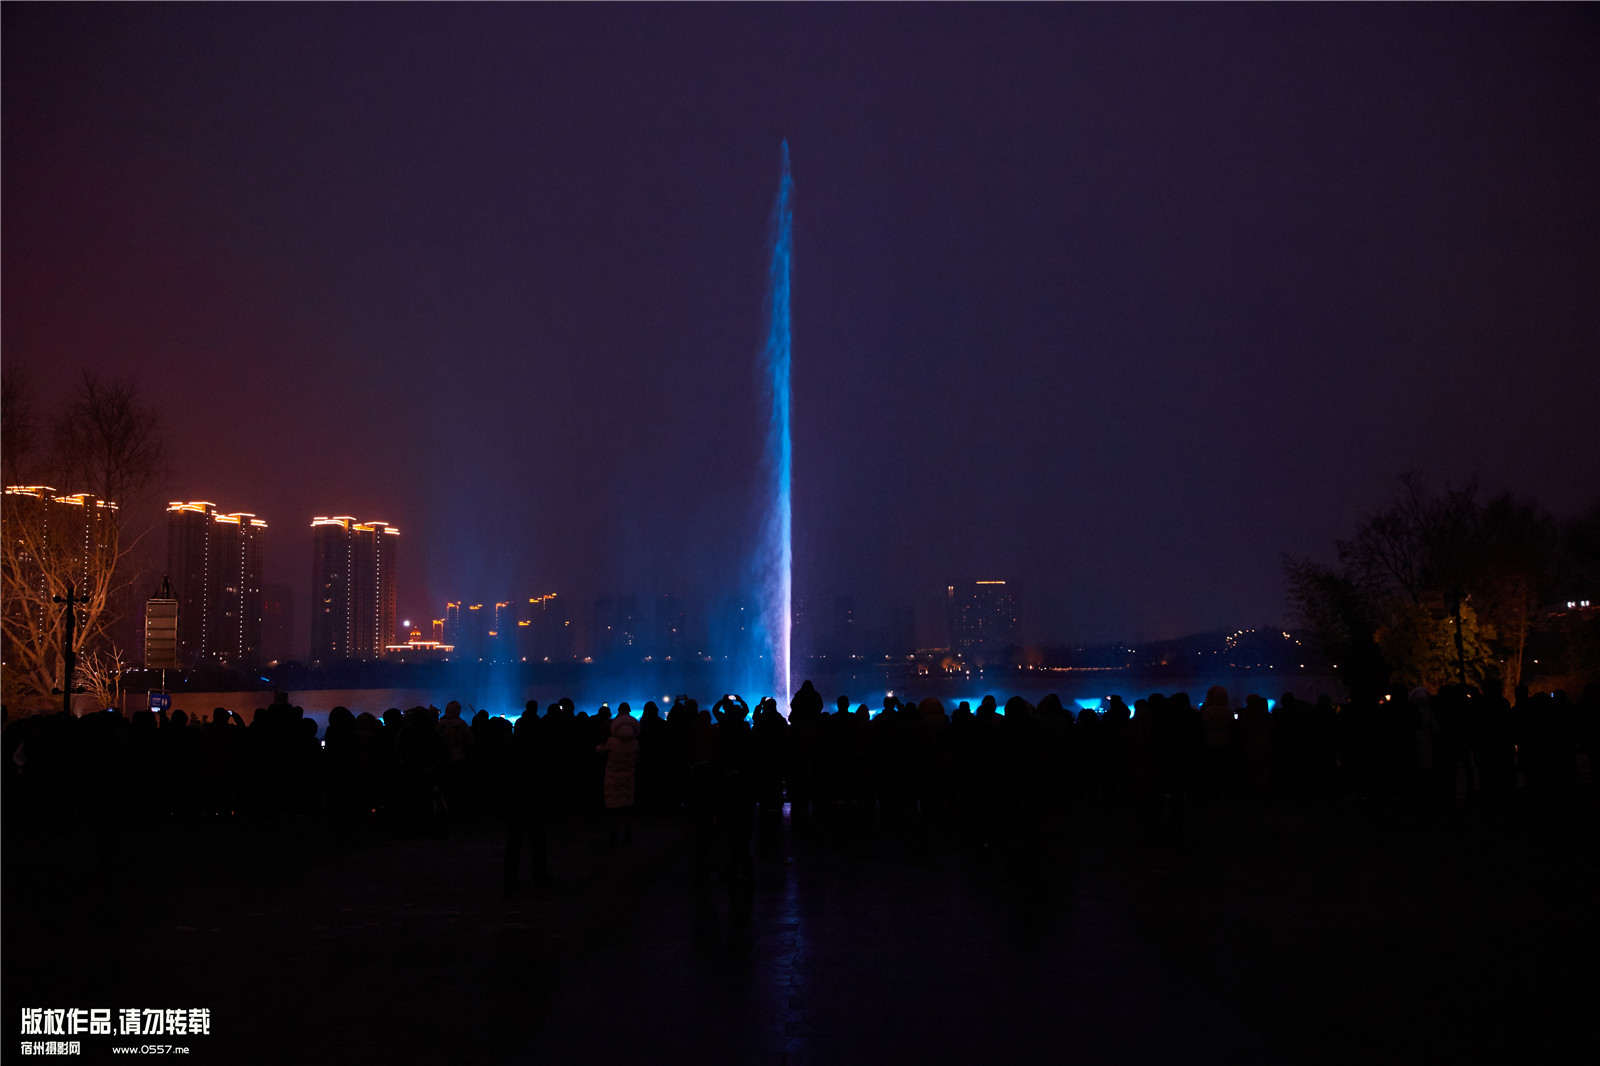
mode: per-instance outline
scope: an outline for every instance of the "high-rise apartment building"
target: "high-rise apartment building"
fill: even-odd
[[[313,518],[312,632],[311,660],[320,664],[347,660],[382,658],[388,645],[396,641],[396,559],[399,530],[384,522],[360,522],[349,516]]]
[[[598,661],[632,658],[638,655],[638,595],[631,594],[624,596],[598,598],[595,603],[590,652],[590,656]]]
[[[178,628],[178,661],[184,670],[212,666],[251,671],[260,666],[263,616],[262,551],[267,523],[249,513],[220,514],[212,502],[172,502],[168,508],[168,548],[167,573],[179,605]]]
[[[516,649],[518,622],[511,601],[501,601],[493,604],[493,612],[489,623],[488,638],[489,658],[493,661],[501,662],[514,661],[516,657]]]
[[[60,612],[51,605],[52,595],[65,594],[69,582],[76,596],[92,600],[106,595],[117,557],[117,504],[86,494],[61,495],[51,486],[5,486],[3,496],[9,562],[17,568],[7,576],[18,580],[22,588],[8,588],[4,608],[6,623],[0,647],[4,649],[8,670],[17,668],[10,654],[16,639],[37,648],[56,641]]]
[[[554,593],[529,598],[525,610],[526,617],[517,622],[518,634],[516,648],[517,657],[527,661],[560,661],[572,659],[575,651],[575,631],[567,612],[567,601]]]
[[[842,658],[858,657],[862,652],[860,635],[856,620],[854,598],[850,596],[837,597],[834,604],[833,653]]]
[[[971,661],[985,665],[999,662],[1006,649],[1018,642],[1019,625],[1015,589],[1004,581],[987,580],[947,586],[947,603],[953,652]]]
[[[459,635],[455,645],[458,655],[464,660],[480,660],[493,654],[489,645],[491,628],[489,620],[490,613],[483,604],[466,604],[462,612]]]
[[[647,652],[654,657],[669,660],[683,656],[687,645],[687,616],[681,600],[674,594],[660,594],[655,601],[654,635]]]
[[[266,582],[263,587],[263,616],[261,646],[262,659],[266,664],[301,659],[304,653],[301,646],[296,644],[294,629],[294,598],[291,586]]]

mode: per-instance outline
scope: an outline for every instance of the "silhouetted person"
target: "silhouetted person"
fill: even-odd
[[[234,715],[223,707],[215,707],[210,720],[201,731],[202,811],[212,815],[231,815],[237,811],[239,804],[239,781],[243,772],[242,753],[244,730]]]
[[[811,828],[814,805],[818,796],[818,778],[822,762],[823,699],[807,679],[791,701],[788,736],[789,753],[787,779],[791,821],[796,833],[803,834]]]
[[[128,726],[114,710],[84,717],[79,723],[83,733],[87,811],[91,826],[96,867],[102,875],[110,873],[116,862],[124,823],[128,781]]]
[[[415,706],[406,711],[396,743],[398,805],[400,809],[402,826],[411,831],[418,830],[424,820],[444,813],[438,785],[440,765],[444,757],[435,728],[437,709],[430,707]]]
[[[930,696],[918,702],[911,733],[912,799],[918,819],[918,827],[925,835],[922,840],[931,843],[932,836],[943,830],[950,807],[951,776],[950,725],[942,704]]]
[[[1097,709],[1083,708],[1076,715],[1074,725],[1074,737],[1076,768],[1079,794],[1089,800],[1098,796],[1101,786],[1101,768],[1100,713]]]
[[[438,785],[446,810],[459,812],[466,807],[465,798],[469,752],[473,739],[471,728],[461,717],[461,704],[450,700],[436,725],[436,732],[441,749],[438,771]]]
[[[522,846],[527,844],[535,887],[542,887],[548,880],[547,824],[552,773],[551,751],[545,731],[547,724],[539,719],[537,701],[529,701],[514,730],[502,790],[506,802],[507,840],[503,876],[506,889],[515,889],[519,880]]]
[[[1285,691],[1273,713],[1274,724],[1273,741],[1274,777],[1279,793],[1300,802],[1307,800],[1310,781],[1308,758],[1309,732],[1309,706],[1295,698],[1294,693]]]
[[[1245,707],[1240,712],[1238,735],[1247,784],[1251,794],[1257,801],[1267,797],[1271,784],[1272,747],[1271,738],[1271,720],[1266,699],[1258,695],[1247,695]]]
[[[1226,688],[1220,685],[1209,688],[1199,712],[1202,724],[1205,791],[1211,798],[1219,798],[1233,794],[1237,776],[1235,735],[1237,731],[1236,719]]]
[[[1127,734],[1133,714],[1120,696],[1111,696],[1099,723],[1098,746],[1101,784],[1105,794],[1112,798],[1121,798],[1126,794],[1128,779],[1128,741]]]
[[[318,817],[323,811],[323,751],[317,735],[318,728],[315,720],[305,716],[302,708],[296,707],[297,716],[292,725],[293,793],[292,812],[305,817]]]
[[[696,714],[687,695],[679,694],[666,715],[664,762],[662,777],[665,787],[666,806],[674,811],[687,804],[689,771],[692,764],[693,736]]]
[[[1199,715],[1190,704],[1188,694],[1179,692],[1165,701],[1152,698],[1148,744],[1151,773],[1151,828],[1154,836],[1175,838],[1182,833],[1186,799],[1201,751],[1203,724]]]
[[[781,822],[784,797],[784,777],[787,754],[789,726],[771,697],[760,701],[752,727],[752,780],[754,795],[759,809],[765,845],[776,847]]]
[[[162,725],[159,731],[163,782],[164,808],[169,813],[193,813],[201,807],[203,749],[201,732],[197,729],[191,729],[188,715],[183,710],[176,710]]]
[[[1501,694],[1489,698],[1483,722],[1482,751],[1483,766],[1481,771],[1485,790],[1499,796],[1509,795],[1514,791],[1516,783],[1516,753],[1515,720],[1510,702]]]
[[[639,721],[639,735],[640,751],[637,769],[637,782],[636,809],[658,809],[663,803],[665,770],[668,744],[666,734],[666,722],[661,716],[657,705],[654,700],[644,703]]]
[[[357,740],[355,732],[355,718],[347,708],[339,706],[329,711],[328,726],[323,736],[327,811],[332,820],[344,820],[354,815],[357,809]]]
[[[726,867],[730,884],[743,887],[753,884],[753,862],[749,846],[753,832],[754,794],[752,780],[752,749],[751,726],[747,719],[749,707],[739,695],[729,694],[714,705],[713,712],[717,719],[718,761],[722,769],[717,806],[717,815],[725,845]]]
[[[352,746],[354,755],[353,782],[353,801],[358,814],[369,815],[380,809],[387,801],[386,789],[391,770],[389,766],[390,750],[382,723],[368,711],[356,717],[351,729]]]

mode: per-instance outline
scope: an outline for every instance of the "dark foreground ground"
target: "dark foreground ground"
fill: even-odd
[[[552,829],[552,885],[507,894],[500,883],[501,837],[492,822],[404,838],[374,824],[334,833],[306,821],[160,821],[129,827],[113,873],[99,872],[87,839],[69,831],[8,831],[3,842],[5,1060],[18,1058],[22,1008],[209,1008],[209,1036],[81,1037],[79,1061],[108,1061],[113,1045],[188,1048],[186,1060],[213,1063],[707,1063],[1592,1061],[1600,1031],[1600,923],[1594,817],[1585,809],[1572,835],[1537,834],[1519,801],[1446,807],[1397,797],[1294,807],[1219,804],[1192,811],[1180,839],[1152,842],[1121,804],[1081,805],[1025,848],[991,826],[950,827],[934,839],[872,825],[817,841],[773,825],[757,852],[754,889],[746,898],[719,876],[697,890],[681,824],[665,815],[640,820],[632,846],[610,848],[598,823],[575,817]]]

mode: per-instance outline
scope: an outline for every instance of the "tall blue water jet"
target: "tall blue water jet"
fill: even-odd
[[[765,305],[766,327],[762,358],[771,399],[765,454],[765,509],[756,556],[753,562],[758,609],[761,653],[771,665],[770,685],[782,709],[792,694],[790,659],[792,611],[790,370],[791,356],[791,321],[792,187],[787,140],[781,143],[781,172],[779,188],[769,224],[770,254]]]

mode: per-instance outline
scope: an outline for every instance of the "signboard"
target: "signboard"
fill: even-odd
[[[145,616],[145,668],[150,669],[178,669],[177,648],[178,601],[174,599],[153,598],[147,601]]]
[[[170,709],[171,703],[171,693],[151,691],[149,694],[150,709],[157,712]]]

